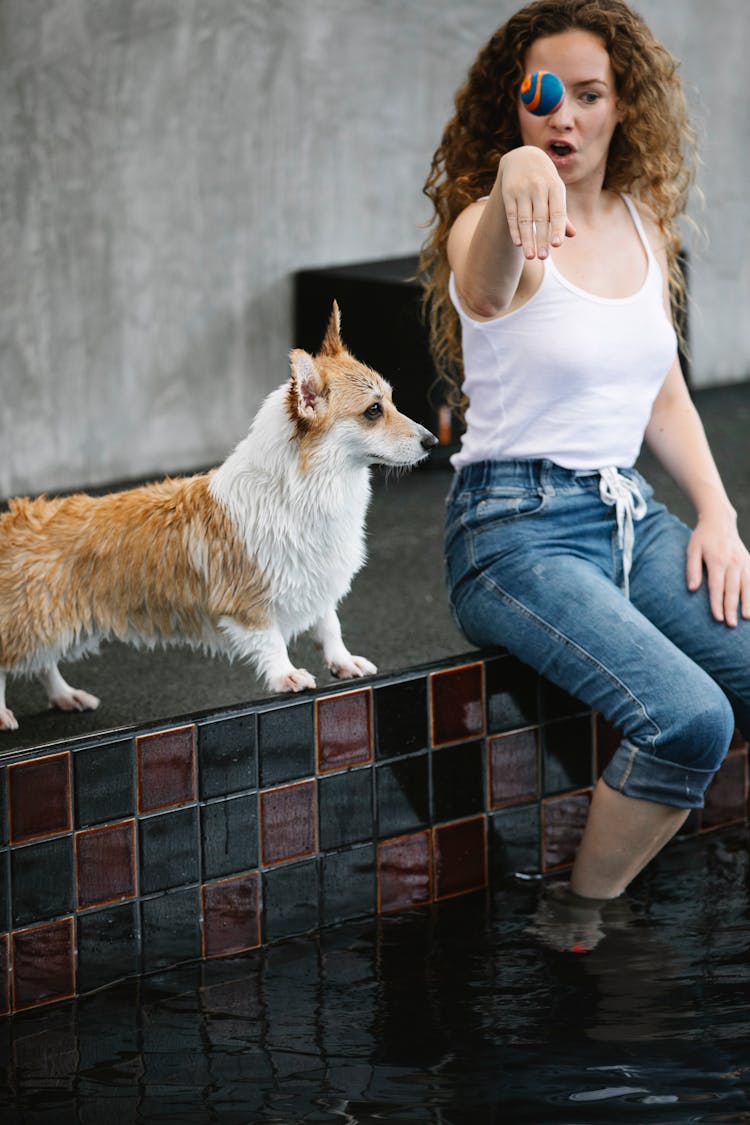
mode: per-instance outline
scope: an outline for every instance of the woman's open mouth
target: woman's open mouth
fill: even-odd
[[[572,146],[565,142],[559,142],[555,141],[550,143],[548,147],[548,153],[555,162],[563,161],[574,154],[574,150]]]

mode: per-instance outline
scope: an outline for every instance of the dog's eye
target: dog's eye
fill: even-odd
[[[380,402],[375,402],[365,410],[364,415],[367,419],[374,420],[383,416],[383,409]]]

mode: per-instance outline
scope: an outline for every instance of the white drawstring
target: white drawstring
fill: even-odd
[[[634,540],[634,520],[641,520],[647,511],[647,504],[634,481],[621,475],[615,467],[609,466],[600,470],[600,479],[599,490],[602,501],[609,506],[615,505],[618,534],[618,544],[623,554],[623,587],[625,595],[629,598],[629,576],[632,564],[632,556]]]

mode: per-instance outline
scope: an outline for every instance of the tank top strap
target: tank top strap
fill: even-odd
[[[639,212],[631,197],[627,194],[621,193],[620,197],[625,204],[633,221],[634,225],[643,245],[648,258],[650,262],[654,260],[654,255]]]

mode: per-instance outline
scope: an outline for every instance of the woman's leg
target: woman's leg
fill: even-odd
[[[597,710],[622,731],[624,739],[595,791],[589,821],[574,870],[574,890],[587,897],[614,898],[674,834],[691,808],[702,806],[704,792],[727,751],[735,721],[725,695],[708,675],[624,597],[613,580],[612,528],[593,492],[562,495],[548,488],[543,504],[535,508],[530,497],[523,501],[461,496],[449,511],[448,562],[454,612],[466,635],[478,645],[502,645],[552,681]]]

